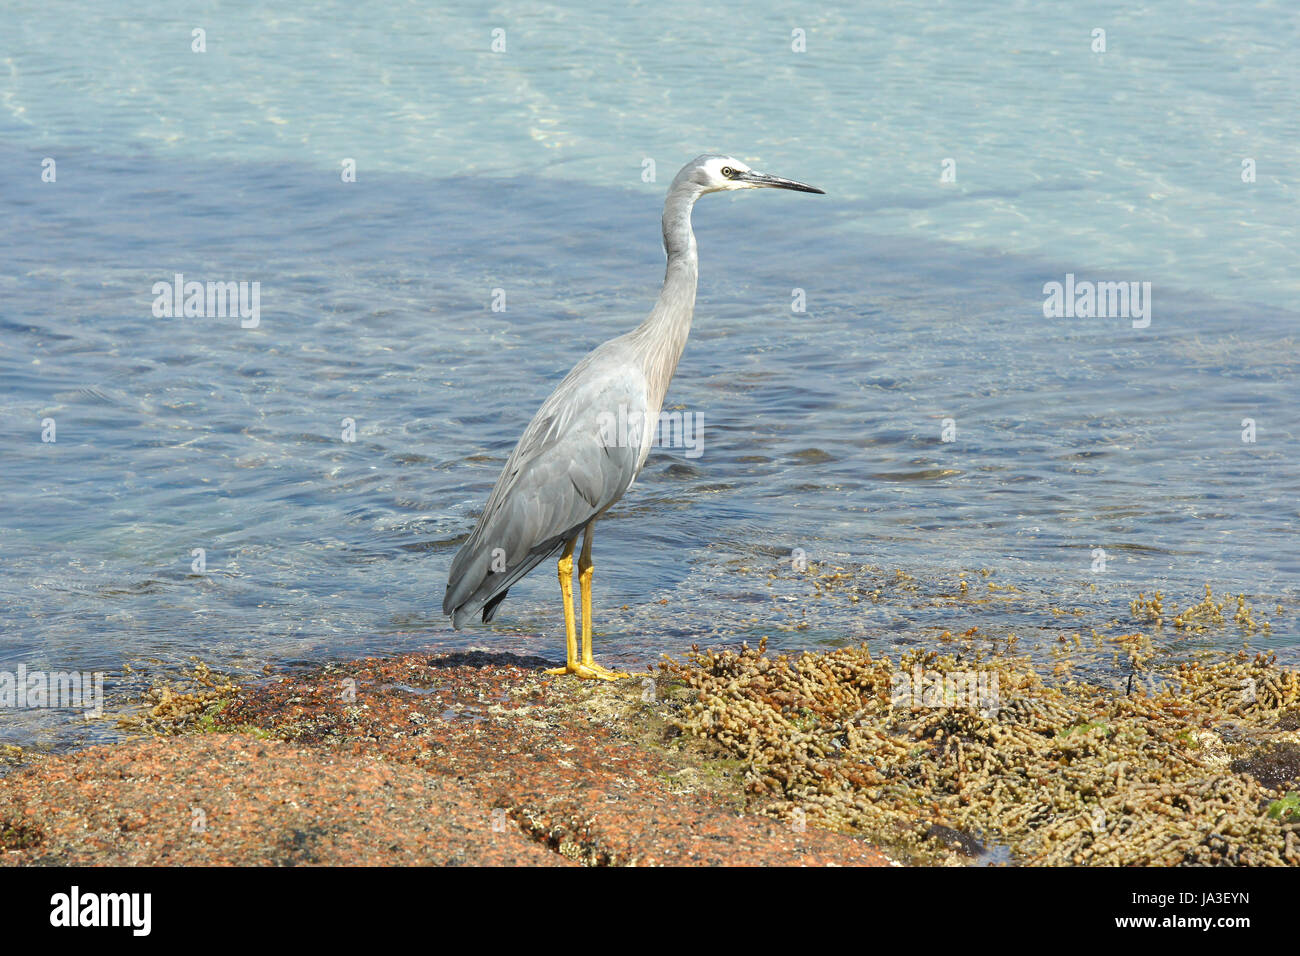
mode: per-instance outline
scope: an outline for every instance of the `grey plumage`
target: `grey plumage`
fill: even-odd
[[[599,346],[576,365],[539,409],[508,459],[473,530],[452,561],[443,607],[456,627],[478,612],[489,622],[509,588],[542,561],[560,551],[628,491],[647,459],[666,391],[684,349],[693,319],[699,260],[690,219],[695,200],[707,192],[765,186],[821,193],[813,187],[757,173],[729,156],[704,155],[685,165],[669,188],[662,219],[667,265],[663,287],[655,307],[637,328]],[[610,422],[621,420],[643,421],[643,429],[628,429],[629,442],[611,441]]]

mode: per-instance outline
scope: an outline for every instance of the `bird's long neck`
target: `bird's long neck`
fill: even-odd
[[[655,308],[633,334],[643,361],[650,388],[650,407],[657,414],[684,349],[692,322],[698,277],[698,256],[691,224],[691,210],[701,192],[694,183],[674,184],[667,197],[662,218],[663,238],[667,261],[664,283]]]

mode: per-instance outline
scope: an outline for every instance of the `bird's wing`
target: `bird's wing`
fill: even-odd
[[[480,525],[509,498],[518,495],[520,484],[555,488],[558,472],[569,475],[586,501],[601,511],[619,498],[635,476],[642,441],[632,428],[624,441],[617,425],[629,415],[644,413],[647,402],[646,383],[640,365],[626,361],[615,347],[617,339],[591,353],[566,377],[542,405],[518,441],[494,487],[480,517]]]
[[[648,390],[639,365],[623,361],[617,352],[598,350],[578,365],[539,409],[504,466],[474,530],[452,562],[443,612],[455,614],[457,620],[470,615],[512,584],[623,495],[639,471],[642,444],[654,437],[645,429],[622,429],[619,424],[645,411]]]

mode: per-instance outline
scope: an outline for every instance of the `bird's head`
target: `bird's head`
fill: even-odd
[[[768,187],[823,194],[823,190],[806,184],[758,172],[734,157],[715,154],[705,154],[688,163],[675,178],[674,186],[687,181],[699,188],[700,193]]]

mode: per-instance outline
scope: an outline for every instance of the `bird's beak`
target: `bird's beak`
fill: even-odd
[[[810,185],[750,170],[742,173],[737,178],[738,180],[756,187],[770,187],[819,194],[825,194],[823,190]]]

